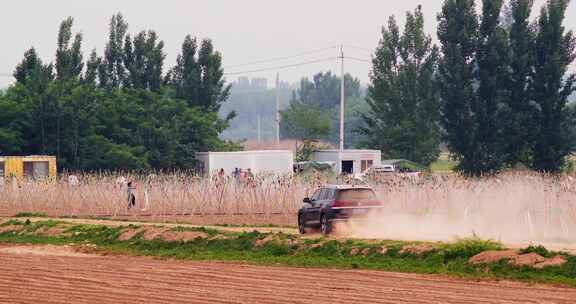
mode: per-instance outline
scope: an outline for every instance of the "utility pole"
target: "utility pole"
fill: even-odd
[[[279,73],[277,73],[276,82],[276,143],[279,147],[280,143],[280,88]]]
[[[257,141],[259,145],[262,143],[261,128],[261,115],[258,115],[257,118],[257,130],[258,128],[257,135]]]
[[[340,138],[339,142],[340,146],[340,152],[344,151],[344,122],[345,100],[345,91],[344,84],[345,86],[344,75],[344,58],[343,47],[341,44],[340,48],[341,70],[341,90],[340,111]]]

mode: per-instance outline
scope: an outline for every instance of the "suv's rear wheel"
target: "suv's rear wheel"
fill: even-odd
[[[321,230],[324,235],[329,235],[332,231],[332,224],[329,220],[327,216],[324,214],[323,214],[320,221],[321,223]]]
[[[302,214],[299,214],[298,219],[298,229],[300,234],[304,234],[306,233],[306,229],[304,219]]]

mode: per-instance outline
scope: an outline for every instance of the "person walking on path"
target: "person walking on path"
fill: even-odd
[[[134,193],[134,192],[136,188],[132,181],[131,181],[127,183],[127,192],[128,206],[128,210],[129,210],[136,205],[136,199]]]

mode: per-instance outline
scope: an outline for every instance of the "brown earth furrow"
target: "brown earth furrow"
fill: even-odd
[[[354,289],[346,289],[347,285],[337,280],[332,282],[327,275],[327,278],[322,278],[324,283],[335,287],[329,289],[340,290],[346,290],[348,295],[364,294],[365,291],[370,290],[370,288],[362,288],[356,285]],[[428,299],[433,298],[445,298],[445,295],[451,293],[444,290],[431,290],[428,295]],[[307,281],[316,282],[317,277],[313,274],[307,274]],[[223,279],[227,279],[232,271],[231,271],[226,275],[214,275],[215,278]],[[245,279],[254,277],[258,279],[259,274],[250,273],[250,275],[243,278]],[[473,297],[469,297],[472,304],[473,303],[478,303],[478,300]],[[405,292],[410,293],[406,289]],[[421,302],[426,303],[426,300]],[[304,273],[298,273],[299,275]],[[398,283],[401,284],[406,284],[404,283]],[[269,280],[270,282],[274,280]]]
[[[283,276],[280,278],[266,278],[257,272],[246,274],[242,276],[235,271],[227,271],[227,274],[221,275],[211,272],[206,274],[208,281],[225,280],[234,280],[241,278],[241,282],[235,282],[234,285],[235,289],[248,293],[250,292],[250,288],[254,287],[256,282],[260,286],[266,286],[267,283],[292,290],[294,296],[309,294],[309,290],[304,290],[298,293],[297,283],[288,282],[294,275]],[[355,286],[355,288],[335,288],[333,287],[323,288],[319,286],[320,289],[326,289],[327,292],[334,290],[340,291],[345,290],[346,292],[346,296],[339,295],[338,297],[333,297],[333,303],[349,303],[348,299],[363,295],[368,300],[375,300],[379,297],[371,297],[365,293],[373,290],[370,288],[363,288],[360,286]],[[317,277],[313,274],[308,274],[306,280],[308,281],[315,282],[315,279],[319,279],[326,280],[326,278]],[[303,276],[299,276],[299,278],[306,277],[305,271],[301,271]],[[174,277],[178,277],[178,273],[173,273]],[[265,289],[259,291],[269,291]],[[168,269],[163,269],[163,271],[170,270]],[[216,283],[215,287],[219,287]],[[332,284],[324,284],[328,286]],[[426,303],[426,301],[422,301],[422,303]]]
[[[139,296],[135,296],[135,300],[143,300],[147,299],[156,301],[161,299],[154,296],[154,294],[159,290],[177,294],[185,289],[164,288],[160,287],[151,291],[147,285],[143,284],[133,284],[129,282],[124,282],[116,285],[116,290],[109,288],[103,288],[97,285],[93,286],[88,286],[77,281],[67,281],[59,286],[57,292],[71,295],[86,296],[91,295],[98,296],[109,299],[111,302],[117,298],[128,297],[136,290],[143,295]],[[15,284],[1,284],[5,287],[9,287],[27,286],[23,289],[32,290],[37,290],[50,284],[42,281],[42,279],[18,282]],[[179,297],[183,300],[192,300],[192,297]],[[112,298],[105,296],[99,296],[102,294],[110,295]],[[100,279],[97,273],[95,274],[96,280]],[[200,296],[207,296],[205,295],[200,294]],[[193,291],[189,290],[190,292],[194,293]]]
[[[143,292],[141,289],[136,296],[134,292],[137,288],[128,289],[124,292],[120,293],[117,292],[113,293],[94,287],[90,289],[86,289],[81,286],[70,286],[70,288],[59,288],[55,290],[51,288],[43,288],[40,285],[40,288],[35,288],[34,293],[30,293],[28,289],[23,291],[27,292],[22,297],[29,299],[58,298],[63,298],[59,303],[69,303],[69,299],[75,299],[75,303],[82,300],[88,303],[96,301],[102,303],[117,303],[125,299],[129,299],[129,302],[144,303],[174,303],[175,300],[182,303],[197,303],[205,300],[209,294],[199,294],[195,297],[188,295],[185,297],[178,297],[176,293],[169,293],[171,298],[167,298],[163,296],[155,296],[156,292]],[[60,295],[66,295],[64,298]]]
[[[429,297],[428,299],[430,299]]]
[[[63,284],[59,287],[57,292],[67,294],[76,298],[80,298],[83,296],[92,295],[93,292],[95,297],[104,298],[112,303],[119,298],[125,297],[129,297],[133,290],[137,290],[140,292],[146,292],[148,286],[143,284],[139,287],[138,284],[119,284],[116,288],[122,288],[128,291],[116,295],[112,294],[112,297],[97,296],[103,292],[109,292],[104,288],[99,288],[85,289],[83,285],[79,282],[75,280],[74,284]],[[164,292],[177,295],[181,292],[186,291],[189,293],[195,294],[194,290],[190,290],[190,286],[177,289],[177,288],[168,288],[169,283],[165,282],[164,286],[155,285],[155,292]],[[40,290],[42,286],[50,283],[31,280],[16,283],[12,286],[1,284],[5,287],[16,287],[27,286],[26,289],[31,288],[34,290]],[[154,297],[149,293],[143,297],[137,297],[132,299],[136,301],[141,300],[148,300],[157,303],[161,300]],[[178,299],[184,302],[197,303],[198,297],[182,296]],[[251,292],[247,289],[246,296],[250,295],[256,297],[262,293],[258,292]],[[197,295],[204,299],[211,294],[209,292],[203,294],[201,293]],[[34,273],[28,275],[34,276]],[[62,278],[66,280],[70,278]],[[98,280],[90,280],[94,282]],[[194,289],[198,289],[197,285]],[[239,291],[243,291],[242,289],[238,289]]]
[[[576,290],[506,282],[480,282],[456,280],[444,277],[389,273],[373,271],[314,269],[251,266],[223,263],[164,261],[147,258],[123,257],[58,257],[0,253],[0,303],[69,303],[72,298],[77,303],[297,303],[497,303],[573,303],[576,298]]]

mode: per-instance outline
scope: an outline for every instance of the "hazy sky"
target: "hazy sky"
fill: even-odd
[[[3,12],[0,24],[3,34],[0,55],[0,74],[11,74],[16,64],[20,61],[25,50],[34,45],[44,60],[53,61],[59,24],[67,15],[75,18],[74,31],[81,31],[84,35],[85,58],[91,49],[96,48],[101,55],[106,43],[109,19],[115,12],[122,12],[129,23],[129,33],[150,29],[155,30],[166,44],[167,66],[172,66],[185,34],[213,39],[216,48],[222,52],[227,72],[242,71],[293,64],[338,56],[337,48],[292,59],[257,65],[229,67],[245,63],[292,55],[342,44],[373,50],[379,41],[381,27],[392,13],[403,23],[405,11],[414,9],[418,4],[422,4],[427,20],[426,31],[435,34],[436,16],[442,4],[442,0],[404,0],[400,1],[378,0],[283,0],[166,0],[160,1],[138,0],[95,0],[21,1],[12,0],[3,2]],[[339,65],[336,60],[281,70],[280,75],[283,80],[293,81],[321,70],[339,71]],[[346,70],[365,82],[368,78],[369,64],[359,61],[347,61]],[[576,30],[576,6],[573,1],[570,7],[566,23],[568,28]],[[370,53],[361,49],[345,48],[346,55],[369,60]],[[275,71],[248,74],[248,76],[274,78]],[[4,87],[12,81],[11,77],[0,76],[0,87]],[[235,80],[239,75],[228,75],[228,80]],[[545,0],[536,0],[538,8]]]

